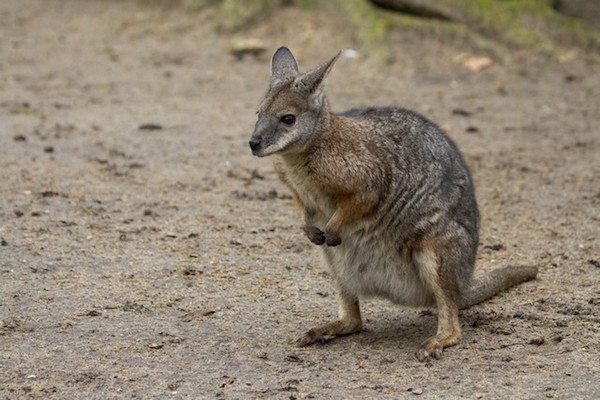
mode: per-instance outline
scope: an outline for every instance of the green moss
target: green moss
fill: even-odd
[[[528,48],[536,48],[546,51],[551,51],[553,46],[552,41],[538,29],[538,22],[550,15],[548,5],[543,1],[536,0],[506,1],[488,1],[462,0],[466,22],[476,30],[486,35],[498,38],[509,45]]]
[[[471,29],[465,24],[428,19],[399,13],[391,13],[389,16],[393,28],[406,31],[414,31],[419,33],[425,37],[430,37],[462,43],[466,43],[469,47],[473,47],[480,51],[492,56],[501,61],[505,61],[508,57],[505,49],[495,41]]]

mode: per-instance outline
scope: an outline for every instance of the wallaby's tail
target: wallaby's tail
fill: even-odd
[[[501,292],[519,284],[536,278],[538,272],[538,268],[534,266],[509,266],[494,270],[481,277],[474,278],[470,288],[465,295],[461,304],[461,309],[465,309],[489,299]]]

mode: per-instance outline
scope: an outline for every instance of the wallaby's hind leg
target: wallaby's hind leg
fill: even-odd
[[[442,273],[436,252],[432,249],[424,249],[413,253],[413,260],[418,270],[423,283],[433,295],[435,299],[438,311],[438,324],[437,333],[423,342],[417,352],[416,356],[421,362],[430,357],[439,358],[444,348],[458,344],[461,337],[461,331],[458,316],[459,305],[455,291],[458,290],[452,282],[442,282],[440,278]]]
[[[358,332],[362,329],[362,322],[360,313],[359,302],[357,298],[348,295],[338,289],[339,313],[339,320],[308,330],[297,342],[297,346],[304,347],[320,341],[323,342],[338,336],[346,335]]]

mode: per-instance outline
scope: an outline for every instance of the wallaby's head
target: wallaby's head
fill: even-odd
[[[295,152],[301,151],[309,144],[316,129],[326,109],[326,103],[323,91],[324,80],[341,53],[319,67],[303,74],[299,73],[296,61],[289,49],[285,47],[280,47],[273,56],[269,89],[258,110],[258,120],[249,144],[253,154],[260,157],[266,156],[274,153]]]

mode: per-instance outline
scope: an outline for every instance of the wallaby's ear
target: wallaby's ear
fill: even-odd
[[[274,54],[272,60],[271,74],[270,87],[272,88],[278,84],[285,81],[298,77],[298,67],[295,59],[290,50],[286,47],[280,47]]]
[[[294,86],[296,89],[308,95],[317,94],[321,91],[323,82],[342,52],[340,51],[337,55],[327,62],[320,66],[296,78]]]

